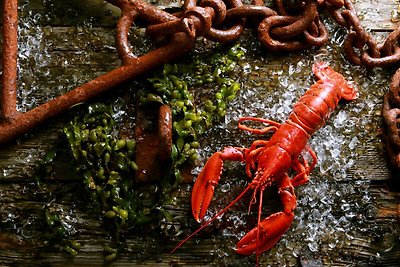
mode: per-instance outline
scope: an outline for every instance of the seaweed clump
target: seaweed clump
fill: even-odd
[[[111,234],[118,250],[123,243],[124,236],[130,229],[147,223],[158,218],[155,213],[157,201],[142,200],[143,194],[151,192],[154,197],[158,191],[153,188],[146,190],[136,186],[133,179],[137,166],[134,160],[136,140],[132,139],[118,139],[118,133],[113,116],[114,112],[112,106],[99,103],[88,105],[88,112],[82,116],[78,116],[62,129],[67,139],[74,159],[77,164],[77,170],[83,174],[83,182],[93,204],[101,212],[101,218]],[[111,260],[116,257],[117,249],[108,248],[107,251],[112,251],[105,258]]]
[[[199,138],[205,134],[207,130],[224,118],[226,114],[227,103],[233,100],[242,85],[229,76],[235,68],[238,60],[244,56],[244,50],[238,44],[227,49],[222,49],[218,52],[206,57],[200,54],[196,55],[191,63],[187,64],[166,64],[160,73],[148,80],[151,84],[151,90],[144,90],[140,98],[141,105],[145,105],[154,102],[158,102],[170,106],[172,110],[173,122],[172,171],[175,177],[175,182],[178,183],[182,180],[181,170],[184,165],[195,165],[198,155],[197,150],[200,146],[199,142]],[[206,92],[201,95],[194,96],[194,92]]]

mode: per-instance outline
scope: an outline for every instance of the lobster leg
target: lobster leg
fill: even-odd
[[[210,157],[202,170],[198,176],[193,187],[191,199],[192,211],[195,220],[199,222],[202,218],[203,219],[213,196],[215,187],[218,183],[221,174],[223,169],[223,160],[238,161],[244,161],[244,154],[245,148],[226,147],[223,151],[216,152]]]
[[[291,180],[292,186],[295,187],[302,185],[308,182],[310,178],[308,178],[310,173],[314,168],[316,164],[317,160],[317,158],[315,153],[309,146],[307,149],[312,158],[312,163],[310,167],[308,163],[308,162],[303,156],[303,162],[305,163],[301,163],[297,158],[294,162],[292,167],[298,174],[294,177]]]
[[[260,135],[265,134],[269,132],[275,132],[281,125],[281,124],[272,120],[262,118],[252,117],[243,117],[239,119],[238,128],[241,130],[247,131],[251,133]],[[261,150],[268,144],[268,140],[258,140],[253,142],[250,149],[247,151],[250,151],[248,155],[246,153],[245,157],[248,164],[246,164],[246,173],[250,178],[252,175],[250,170],[255,169],[255,162],[252,157],[257,154]],[[260,129],[252,128],[241,123],[246,122],[247,121],[251,121],[260,122],[266,124],[271,125]]]
[[[281,126],[281,124],[272,120],[254,117],[242,117],[241,119],[240,117],[238,124],[238,128],[241,130],[247,131],[254,134],[265,134],[271,131],[275,131],[274,132]],[[263,129],[255,129],[242,124],[243,121],[253,121],[269,124],[270,126],[262,128]]]
[[[309,173],[311,172],[310,167],[309,167],[307,162],[305,160],[304,164],[298,161],[297,161],[293,163],[293,168],[297,173],[298,174],[291,179],[291,180],[293,187],[296,187],[304,184],[308,182],[309,180]]]
[[[289,176],[286,175],[280,179],[280,183],[278,184],[280,197],[283,205],[283,211],[271,215],[262,221],[248,233],[237,243],[236,252],[243,255],[249,255],[255,253],[258,255],[272,247],[290,227],[294,217],[294,210],[296,207],[296,199],[293,186],[292,185]]]

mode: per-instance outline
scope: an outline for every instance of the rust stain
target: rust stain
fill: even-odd
[[[0,112],[2,120],[10,120],[17,112],[16,108],[17,96],[17,58],[18,36],[17,32],[18,28],[18,0],[11,0],[9,1],[3,1],[3,43],[8,45],[3,45],[3,52],[2,59],[3,65],[2,84]]]

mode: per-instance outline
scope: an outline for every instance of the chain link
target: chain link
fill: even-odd
[[[243,5],[240,0],[202,0],[198,2],[191,0],[186,0],[183,6],[183,9],[174,20],[148,26],[147,31],[149,35],[158,37],[172,34],[178,32],[184,32],[193,38],[195,37],[202,36],[208,39],[219,42],[231,42],[239,38],[243,31],[246,20],[257,21],[258,25],[259,38],[264,45],[270,49],[275,51],[282,50],[288,51],[303,50],[315,46],[322,46],[328,39],[328,34],[323,24],[319,19],[317,7],[322,1],[311,0],[305,1],[295,1],[291,3],[297,7],[286,9],[282,0],[275,0],[276,10],[269,7],[264,6],[263,1],[257,0],[253,1],[251,5]],[[334,0],[330,0],[332,6],[337,6],[340,1]]]

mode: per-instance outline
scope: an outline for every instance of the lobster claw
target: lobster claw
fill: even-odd
[[[209,158],[203,169],[198,176],[192,190],[191,202],[192,208],[192,212],[195,219],[198,222],[203,219],[205,215],[214,193],[215,186],[217,186],[219,180],[223,169],[223,160],[243,161],[243,154],[241,148],[227,147],[222,151],[216,152]]]
[[[294,218],[294,211],[296,207],[296,197],[294,193],[294,189],[290,179],[286,174],[279,180],[278,185],[280,198],[283,206],[283,211],[275,213],[271,215],[262,221],[241,239],[237,244],[236,252],[240,254],[247,255],[255,253],[258,255],[271,248],[282,236],[289,228]],[[259,208],[259,217],[261,212],[261,205]],[[260,200],[260,205],[262,204],[262,200]]]
[[[289,228],[294,218],[294,213],[278,212],[261,221],[259,225],[255,227],[249,232],[237,243],[236,252],[243,255],[260,254],[269,249],[276,243]],[[260,237],[257,243],[257,235]]]

